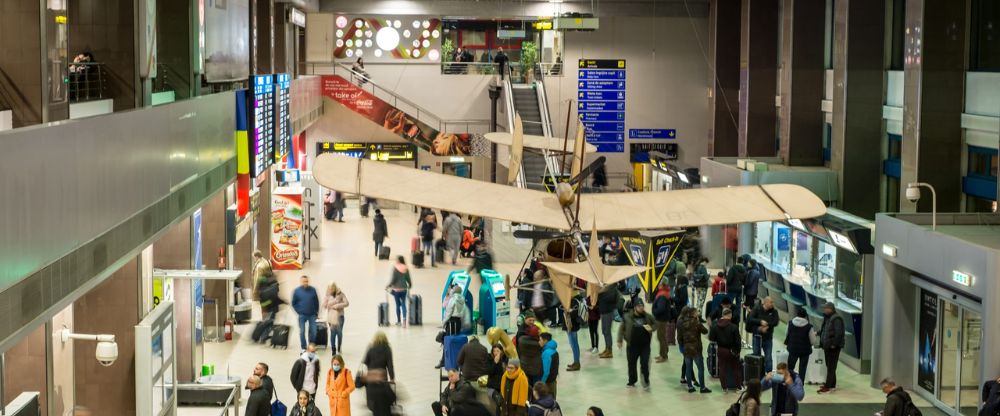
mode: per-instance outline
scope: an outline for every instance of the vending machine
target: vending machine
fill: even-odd
[[[511,330],[510,309],[510,304],[507,298],[504,282],[504,276],[498,272],[493,270],[485,269],[480,274],[483,280],[479,296],[479,316],[483,323],[483,334],[491,327],[498,327],[508,332]]]

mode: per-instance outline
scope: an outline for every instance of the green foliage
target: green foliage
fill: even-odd
[[[527,41],[522,42],[521,48],[520,61],[522,70],[526,73],[532,73],[538,61],[538,49],[535,42]]]
[[[442,49],[442,62],[452,62],[454,58],[455,47],[451,39],[445,39],[442,44],[441,51]]]

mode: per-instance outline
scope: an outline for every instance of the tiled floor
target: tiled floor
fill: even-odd
[[[345,223],[325,222],[321,252],[313,254],[304,271],[284,271],[278,273],[283,294],[288,300],[301,274],[308,274],[317,288],[324,288],[333,280],[345,291],[351,304],[346,313],[344,354],[349,367],[353,372],[358,366],[367,344],[378,329],[376,316],[377,304],[385,301],[383,289],[389,278],[391,263],[375,259],[371,239],[371,219],[361,219],[356,208],[348,209]],[[559,401],[566,415],[584,415],[588,406],[595,405],[602,407],[607,415],[630,415],[663,414],[656,410],[674,409],[686,415],[722,415],[737,395],[715,392],[708,394],[689,394],[678,382],[680,356],[675,349],[666,363],[652,365],[652,392],[625,388],[626,374],[624,352],[615,351],[615,359],[602,360],[587,352],[582,355],[582,371],[573,373],[561,371],[559,381]],[[430,402],[437,400],[439,386],[438,370],[433,368],[440,356],[440,347],[433,339],[438,331],[442,285],[451,265],[414,270],[414,291],[424,296],[424,326],[406,328],[390,327],[385,329],[393,348],[400,392],[409,415],[430,415]],[[205,361],[216,365],[218,373],[228,370],[233,375],[248,376],[255,362],[262,361],[269,363],[279,396],[287,405],[295,401],[288,374],[299,352],[297,328],[293,328],[291,344],[289,350],[276,350],[249,342],[252,325],[237,326],[237,339],[223,344],[205,344]],[[839,390],[835,394],[817,395],[815,386],[809,386],[805,401],[815,403],[871,403],[885,401],[881,391],[869,387],[869,376],[860,375],[841,366]],[[392,255],[409,252],[410,239],[416,232],[416,216],[408,210],[386,210]],[[562,362],[567,364],[572,360],[564,331],[555,331]],[[352,397],[352,408],[359,414],[367,414],[364,392],[358,391]],[[290,309],[283,309],[278,319],[295,327],[295,317]],[[329,365],[330,352],[320,351],[323,362],[322,385]],[[501,272],[510,273],[521,264],[497,265]],[[328,411],[328,400],[321,394],[317,400],[324,413]],[[589,346],[589,339],[584,330],[580,335],[583,347]],[[711,380],[709,387],[717,390],[718,380]],[[255,320],[260,312],[255,309]]]

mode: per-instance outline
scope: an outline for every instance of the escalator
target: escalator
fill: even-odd
[[[514,107],[515,111],[521,116],[524,135],[548,136],[546,126],[543,121],[537,92],[534,84],[513,84],[511,89]],[[545,190],[542,180],[547,174],[547,164],[545,158],[542,154],[527,150],[523,153],[522,163],[526,187],[530,189]]]

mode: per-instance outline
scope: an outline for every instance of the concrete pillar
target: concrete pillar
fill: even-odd
[[[900,212],[931,211],[931,195],[925,195],[916,205],[905,198],[906,184],[914,182],[926,182],[935,187],[937,194],[937,208],[939,212],[954,212],[960,210],[962,195],[961,189],[963,137],[960,119],[964,106],[964,86],[966,55],[966,2],[950,0],[907,0],[905,15],[906,30],[904,64],[903,140],[901,146]]]
[[[885,36],[885,0],[837,0],[834,4],[833,86],[834,90],[833,103],[831,149],[831,168],[838,172],[841,195],[839,199],[842,209],[860,217],[873,218],[880,207],[880,193],[862,184],[878,184],[881,178],[881,152],[875,151],[874,145],[883,141],[882,107],[884,99],[884,42],[872,41]]]
[[[275,63],[274,58],[275,36],[275,0],[251,0],[250,26],[251,36],[251,59],[252,65],[251,74],[269,74],[274,73]]]
[[[743,0],[741,7],[740,64],[740,93],[738,154],[742,157],[753,156],[775,156],[777,152],[776,139],[776,110],[775,101],[777,81],[779,6],[779,0]]]
[[[134,327],[140,320],[140,272],[138,258],[134,258],[96,287],[74,302],[74,332],[90,334],[115,334],[119,356],[112,366],[104,367],[94,358],[95,342],[75,341],[74,358],[76,404],[85,406],[98,414],[135,415],[136,408],[135,385],[135,346]]]
[[[225,218],[226,198],[225,191],[220,191],[202,207],[202,258],[200,262],[209,270],[216,270],[220,247],[226,249],[226,222]],[[229,315],[228,301],[231,297],[228,288],[228,282],[223,280],[205,280],[204,297],[212,299],[216,299],[218,303],[218,315],[215,317],[216,312],[215,308],[210,306],[205,309],[205,326],[216,326],[217,322],[225,321]]]
[[[779,154],[787,165],[804,166],[823,166],[823,114],[821,108],[824,80],[825,1],[804,1],[782,0],[781,51],[780,92],[781,106],[780,111]]]
[[[740,19],[741,13],[740,0],[712,0],[709,19],[710,29],[710,55],[713,60],[710,71],[713,90],[709,101],[712,108],[713,124],[708,154],[717,157],[731,157],[738,156],[739,146],[739,124],[738,119],[740,108]]]

